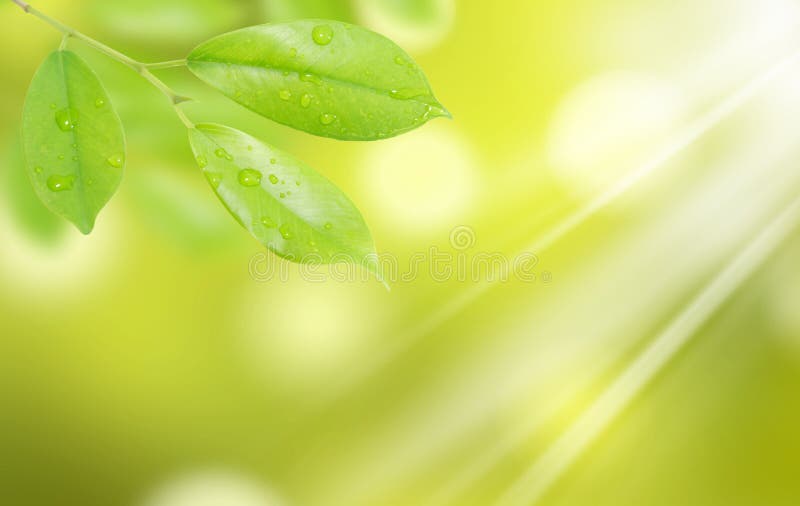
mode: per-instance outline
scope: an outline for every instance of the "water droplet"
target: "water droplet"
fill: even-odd
[[[316,243],[315,241],[311,240],[308,243],[308,244],[310,247],[315,248],[317,244]]]
[[[88,178],[87,183],[88,186],[92,186],[94,184],[94,180],[93,179],[89,179]]]
[[[34,168],[34,172],[37,174],[42,174],[43,170],[43,168],[38,166]]]
[[[329,125],[333,123],[336,119],[336,116],[332,114],[326,113],[324,113],[320,115],[320,122],[324,125]]]
[[[309,94],[304,94],[301,98],[300,103],[302,107],[306,108],[310,106],[313,100],[313,96]]]
[[[288,77],[290,75],[290,71],[286,70],[282,72],[284,77]]]
[[[290,229],[288,225],[284,224],[279,227],[279,231],[284,240],[288,240],[292,238],[293,236]]]
[[[105,104],[105,100],[102,98],[97,98],[95,102],[96,109],[97,108],[102,108]]]
[[[262,225],[268,228],[274,228],[278,225],[271,218],[267,217],[262,217],[261,221]]]
[[[64,160],[65,158],[66,157],[62,154],[60,155],[58,155],[58,159],[60,160]]]
[[[321,85],[323,80],[319,77],[313,74],[307,73],[299,75],[299,78],[301,81],[306,82],[312,83],[317,85]]]
[[[77,155],[74,155],[72,158],[73,161],[78,161],[79,159]]]
[[[327,221],[324,225],[324,229],[327,230],[331,230],[333,227],[332,223],[328,222]]]
[[[391,98],[402,100],[407,100],[415,98],[422,96],[428,96],[429,94],[428,90],[422,89],[401,89],[397,90],[391,90],[389,94]]]
[[[291,91],[287,90],[283,90],[279,92],[279,96],[282,100],[287,101],[291,99],[292,95]]]
[[[269,180],[273,185],[278,183],[279,182],[279,178],[274,174],[270,174],[269,176]]]
[[[289,52],[290,57],[292,58],[296,58],[298,52],[296,48],[291,48]]]
[[[72,146],[72,148],[77,149],[78,145],[77,143],[73,143]]]
[[[286,194],[284,193],[280,193],[280,198],[286,198]]]
[[[47,181],[47,185],[50,190],[54,192],[59,192],[71,190],[73,188],[75,176],[73,175],[51,175]]]
[[[50,104],[50,109],[53,110],[57,109],[57,105],[55,103],[51,103],[53,104]]]
[[[219,158],[223,158],[229,161],[233,161],[233,156],[228,153],[225,149],[221,148],[220,148],[216,150],[215,151],[215,155]]]
[[[201,155],[196,158],[196,160],[200,168],[204,168],[208,165],[208,161],[206,157]]]
[[[74,109],[68,108],[59,110],[55,114],[55,121],[59,129],[65,132],[68,132],[74,129],[78,124],[78,113]]]
[[[314,27],[312,31],[312,38],[316,44],[323,46],[330,44],[334,36],[334,32],[331,26],[327,25],[319,25]]]
[[[241,185],[247,187],[252,187],[260,185],[262,177],[262,174],[256,170],[252,169],[242,169],[238,174],[238,180]]]
[[[394,59],[394,60],[396,64],[400,65],[404,65],[405,64],[405,60],[402,57],[398,56]]]
[[[295,185],[296,183],[296,186],[300,187],[299,186],[301,185],[300,181],[296,181]]]
[[[222,179],[222,175],[218,173],[207,173],[205,174],[207,179],[214,189],[217,189],[221,183]]]
[[[107,163],[111,166],[115,168],[121,168],[124,164],[124,156],[120,154],[110,156],[107,160]]]

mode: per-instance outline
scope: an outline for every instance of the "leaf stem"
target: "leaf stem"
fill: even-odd
[[[178,107],[179,104],[192,100],[184,96],[178,94],[165,83],[153,74],[149,69],[158,69],[178,67],[185,64],[185,60],[179,60],[149,64],[142,63],[80,32],[41,12],[23,0],[10,0],[24,11],[38,18],[64,34],[61,49],[63,49],[68,38],[73,37],[82,41],[94,49],[134,70],[165,95],[170,101],[181,119],[187,126],[192,124]]]
[[[186,65],[186,59],[182,59],[180,60],[173,60],[169,61],[146,64],[144,66],[149,69],[154,70],[163,69],[167,69],[181,67]]]

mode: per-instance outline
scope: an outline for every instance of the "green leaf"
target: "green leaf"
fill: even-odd
[[[38,70],[28,91],[23,114],[23,145],[26,158],[26,168],[37,195],[50,210],[75,224],[80,231],[87,235],[93,228],[97,215],[118,188],[122,177],[125,155],[125,142],[121,123],[104,89],[93,71],[74,53],[67,51],[56,51],[49,56]]]
[[[360,27],[341,22],[318,20],[305,20],[295,22],[256,26],[221,35],[197,47],[187,58],[188,68],[200,78],[237,102],[264,116],[285,125],[317,135],[345,140],[375,140],[398,135],[418,127],[435,117],[450,116],[445,108],[436,100],[425,76],[417,64],[399,47],[387,38]]]
[[[363,265],[377,273],[373,240],[363,218],[352,202],[331,182],[300,161],[242,132],[221,125],[203,124],[190,129],[190,142],[199,165],[219,198],[234,218],[260,242],[279,256],[298,263],[351,263]]]

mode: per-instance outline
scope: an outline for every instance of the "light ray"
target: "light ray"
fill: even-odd
[[[496,502],[496,506],[531,506],[540,501],[554,483],[563,475],[585,450],[631,402],[637,395],[691,339],[702,324],[747,280],[778,247],[800,223],[800,197],[796,199],[737,256],[720,273],[690,304],[635,360],[583,414],[528,469]]]
[[[797,50],[754,78],[730,95],[714,108],[691,123],[670,142],[667,147],[613,186],[564,219],[544,235],[520,250],[520,253],[532,252],[539,255],[552,246],[598,212],[612,203],[645,178],[663,166],[674,157],[686,149],[752,99],[769,84],[782,76],[800,61],[800,50]],[[381,369],[395,358],[411,348],[415,343],[452,319],[490,290],[497,283],[481,282],[472,285],[395,339],[378,355],[363,367],[353,369],[351,373],[342,376],[337,384],[331,386],[328,403],[332,403]]]

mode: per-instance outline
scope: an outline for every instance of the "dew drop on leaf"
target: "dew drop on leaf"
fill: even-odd
[[[70,108],[66,108],[60,110],[55,113],[55,120],[59,129],[65,132],[73,130],[78,123],[78,112]]]
[[[270,174],[269,177],[269,181],[273,184],[277,184],[279,181],[278,177],[274,174]]]
[[[43,170],[43,168],[38,166],[34,168],[34,172],[37,174],[42,174]]]
[[[330,222],[326,222],[324,225],[324,229],[329,230],[330,230],[334,227],[333,226]]]
[[[309,107],[312,102],[313,98],[313,96],[309,94],[304,94],[301,98],[300,102],[301,106],[305,108]]]
[[[328,113],[324,113],[320,115],[320,122],[324,125],[329,125],[333,123],[336,119],[336,116],[332,114]]]
[[[288,240],[292,238],[293,236],[290,229],[288,225],[284,224],[279,227],[279,231],[284,240]]]
[[[274,228],[278,225],[269,217],[262,217],[261,221],[262,225],[263,225],[268,228]]]
[[[196,158],[196,160],[200,168],[204,168],[208,165],[208,161],[206,157],[201,155]]]
[[[115,168],[121,168],[124,164],[124,156],[120,154],[116,154],[111,156],[107,159],[107,163],[111,166]]]
[[[276,165],[277,161],[275,158],[271,158],[273,159],[270,159],[270,164],[274,165],[275,163]]]
[[[54,192],[59,192],[71,190],[73,189],[75,176],[73,175],[53,175],[48,178],[47,183],[48,189]]]
[[[299,75],[299,78],[301,81],[306,82],[312,83],[317,85],[321,85],[323,80],[319,77],[313,74],[307,73]]]
[[[282,100],[287,101],[291,99],[292,95],[291,91],[287,90],[283,90],[279,92],[279,96]]]
[[[297,56],[297,49],[295,48],[291,48],[289,54],[291,58],[296,58]]]
[[[238,174],[238,180],[241,185],[247,187],[252,187],[260,185],[262,177],[262,174],[256,170],[247,168],[248,169],[242,169]]]
[[[316,44],[323,46],[330,44],[334,36],[334,32],[331,26],[327,25],[319,25],[314,27],[312,31],[312,38]]]
[[[222,175],[217,173],[206,173],[206,177],[207,179],[214,189],[218,188],[222,180]]]
[[[286,194],[284,193],[280,193],[280,198],[286,198]]]
[[[102,98],[98,98],[97,100],[96,98],[95,104],[96,108],[102,108],[105,104],[105,100]]]

